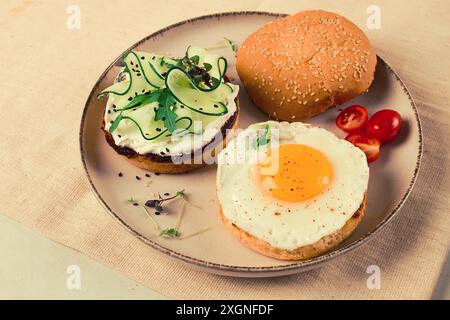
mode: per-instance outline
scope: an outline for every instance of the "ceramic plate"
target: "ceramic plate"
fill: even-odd
[[[85,106],[81,122],[80,143],[82,160],[90,184],[97,198],[114,219],[150,247],[166,255],[206,271],[233,276],[260,277],[283,275],[304,271],[320,265],[348,252],[376,236],[383,237],[380,231],[398,211],[408,196],[416,179],[422,151],[421,129],[417,110],[405,86],[396,73],[379,57],[375,79],[368,93],[312,119],[311,123],[321,126],[344,138],[343,133],[336,129],[334,122],[339,110],[349,104],[359,103],[368,106],[370,114],[382,108],[394,108],[400,112],[405,124],[396,140],[383,148],[380,158],[369,167],[371,171],[368,191],[367,208],[364,218],[352,236],[331,252],[309,260],[300,262],[281,261],[263,256],[248,249],[232,236],[220,221],[215,190],[216,166],[210,166],[187,174],[171,175],[156,175],[149,172],[150,177],[145,176],[146,172],[131,165],[108,146],[100,129],[105,99],[100,100],[95,97],[98,92],[112,83],[119,70],[114,61],[100,77],[91,92]],[[268,22],[281,16],[277,14],[252,12],[238,12],[205,16],[174,24],[147,37],[126,50],[134,49],[182,56],[187,46],[215,47],[224,37],[235,40],[238,45],[251,33]],[[208,230],[184,240],[168,239],[158,237],[153,225],[142,209],[128,203],[127,199],[131,197],[142,202],[150,198],[152,193],[174,193],[185,188],[192,203],[199,205],[201,209],[187,209],[180,230],[183,234],[188,235],[204,229]],[[240,97],[242,114],[238,126],[243,128],[252,123],[267,120],[267,116],[263,114],[252,104],[241,85]],[[220,53],[226,56],[229,62],[229,75],[233,82],[241,84],[235,70],[234,53],[228,49],[220,49]],[[176,213],[154,217],[162,227],[173,227],[176,222]],[[168,207],[169,212],[176,212],[178,205],[176,201]],[[119,172],[123,173],[123,177],[118,177]]]

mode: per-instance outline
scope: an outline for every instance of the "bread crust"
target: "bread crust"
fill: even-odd
[[[343,103],[367,91],[373,80],[377,61],[375,50],[362,30],[350,21],[337,14],[319,10],[300,12],[294,15],[276,20],[262,27],[248,37],[238,51],[236,65],[239,76],[250,98],[258,107],[272,118],[287,121],[304,121],[330,108]]]
[[[249,248],[264,255],[281,260],[306,260],[320,255],[332,249],[351,235],[361,221],[365,211],[366,205],[366,196],[365,194],[363,200],[358,210],[350,217],[342,228],[328,235],[323,237],[315,243],[297,248],[293,250],[282,249],[274,247],[267,242],[254,236],[240,228],[225,217],[221,207],[219,211],[222,221],[226,227],[230,229],[234,236]]]
[[[134,150],[132,148],[119,146],[116,144],[112,135],[109,131],[105,130],[105,124],[103,119],[101,128],[104,133],[107,142],[117,153],[125,158],[131,164],[145,170],[158,173],[181,173],[190,171],[208,165],[203,160],[202,156],[202,163],[195,163],[194,156],[200,153],[200,150],[195,150],[185,157],[191,163],[173,163],[171,155],[162,155],[154,153],[139,154]],[[221,146],[215,144],[216,138],[214,138],[209,142],[202,146],[201,153],[209,155],[212,157],[225,146],[227,130],[234,130],[236,127],[239,119],[240,107],[239,99],[235,98],[236,107],[236,111],[226,122],[222,127],[218,134],[225,138],[223,139],[217,140],[222,142]]]

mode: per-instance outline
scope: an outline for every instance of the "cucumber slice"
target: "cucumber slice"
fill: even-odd
[[[150,141],[158,138],[171,136],[174,132],[189,131],[196,116],[189,113],[188,109],[201,115],[218,116],[228,113],[227,102],[228,97],[233,91],[231,86],[222,81],[227,68],[227,62],[225,58],[212,54],[201,48],[190,46],[185,54],[201,67],[205,68],[211,78],[215,78],[213,87],[207,87],[203,82],[197,83],[182,66],[181,59],[173,59],[159,55],[136,51],[131,51],[123,57],[124,71],[128,76],[126,80],[115,83],[101,92],[98,96],[100,97],[106,94],[114,94],[115,112],[120,112],[109,128],[110,133],[116,130],[123,130],[130,126],[136,126],[143,139]],[[161,102],[161,95],[166,89],[169,95],[187,108],[170,124],[170,130],[165,127],[167,118],[163,117],[159,119],[156,114],[163,106],[167,107],[166,103]],[[123,121],[129,122],[124,127],[119,125]]]
[[[135,117],[126,115],[122,115],[120,120],[128,120],[132,122],[138,129],[143,139],[151,141],[163,136],[168,137],[172,135],[167,128],[166,130],[161,122],[163,121],[146,122],[142,122],[142,117]],[[185,131],[188,131],[192,125],[193,122],[191,118],[187,117],[180,117],[175,121],[177,127],[176,131],[178,135],[179,134]]]
[[[136,55],[140,58],[141,65],[144,71],[145,75],[149,81],[153,85],[159,88],[163,87],[165,83],[164,82],[165,75],[172,65],[176,65],[177,61],[169,58],[165,58],[164,56],[152,54],[144,52],[140,52],[136,51]]]
[[[124,81],[122,82],[116,82],[112,85],[108,87],[98,94],[97,97],[99,98],[109,93],[119,95],[124,95],[129,91],[130,85],[130,81]]]
[[[220,83],[218,87],[213,90],[199,90],[193,81],[185,71],[179,68],[173,68],[169,70],[165,81],[166,86],[172,93],[175,99],[190,109],[196,112],[207,115],[218,116],[225,114],[229,111],[226,106],[228,95],[232,93],[232,89],[227,83]]]
[[[156,83],[153,82],[157,77],[151,73],[152,77],[148,77],[146,73],[141,64],[139,56],[135,52],[131,51],[124,58],[125,68],[124,72],[128,73],[129,77],[129,81],[118,82],[105,89],[97,95],[101,97],[107,94],[113,94],[122,96],[126,95],[130,95],[132,100],[132,97],[141,93],[146,92],[152,91],[159,88]]]

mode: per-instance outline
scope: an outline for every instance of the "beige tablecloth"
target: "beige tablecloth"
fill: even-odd
[[[325,298],[430,298],[449,248],[450,232],[450,147],[449,75],[450,67],[450,21],[446,15],[450,10],[450,1],[376,1],[381,9],[382,25],[380,30],[367,30],[366,25],[368,1],[189,1],[161,0],[145,1],[70,1],[19,0],[0,2],[0,30],[2,71],[0,75],[1,108],[0,121],[0,212],[34,229],[51,239],[81,252],[169,297],[180,298],[276,298],[284,299]],[[365,29],[378,51],[398,72],[405,81],[417,103],[423,123],[425,150],[422,166],[415,189],[396,219],[373,241],[352,253],[316,270],[293,276],[271,279],[237,279],[201,273],[158,254],[130,235],[109,216],[95,199],[85,179],[79,155],[78,132],[82,108],[92,86],[105,67],[125,48],[145,36],[167,25],[195,16],[223,11],[254,10],[290,13],[311,8],[322,8],[343,14]],[[72,3],[81,7],[81,30],[66,29],[67,6]],[[381,290],[368,290],[366,267],[373,264],[381,267]],[[1,257],[4,264],[8,257]]]

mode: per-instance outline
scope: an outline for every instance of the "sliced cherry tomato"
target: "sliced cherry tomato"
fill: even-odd
[[[380,147],[381,143],[377,138],[370,135],[370,134],[363,132],[358,133],[353,133],[348,135],[345,139],[362,150],[366,155],[368,163],[374,161],[378,158],[380,151]]]
[[[348,133],[351,133],[363,130],[366,126],[368,121],[368,113],[367,109],[363,106],[359,105],[353,105],[348,107],[341,111],[336,119],[336,125],[342,130]]]
[[[384,144],[389,142],[393,140],[398,134],[401,128],[402,124],[402,119],[399,113],[393,110],[386,109],[377,112],[373,114],[369,121],[367,125],[366,132],[377,138]]]

